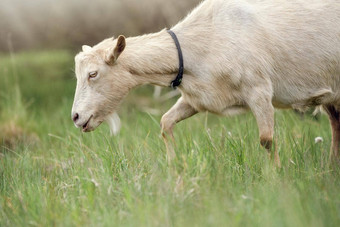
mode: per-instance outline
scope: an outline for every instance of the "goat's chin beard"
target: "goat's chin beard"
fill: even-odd
[[[111,135],[117,135],[119,133],[121,126],[121,122],[119,117],[117,113],[115,112],[107,116],[105,120],[107,124],[108,124],[110,129]]]

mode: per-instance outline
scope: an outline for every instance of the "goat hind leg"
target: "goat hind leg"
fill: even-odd
[[[332,105],[326,105],[328,106],[324,106],[324,108],[326,111],[329,117],[330,122],[332,130],[332,140],[331,157],[333,161],[339,161],[340,141],[340,113],[339,109]]]
[[[260,142],[262,146],[267,150],[271,159],[274,160],[276,166],[281,168],[281,164],[278,152],[276,148],[277,147],[273,147],[274,122],[274,108],[271,102],[271,97],[261,96],[251,98],[248,103],[248,104],[256,119],[259,130],[260,138]]]

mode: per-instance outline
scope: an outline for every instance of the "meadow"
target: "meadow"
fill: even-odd
[[[15,54],[2,54],[0,58],[0,226],[340,226],[340,168],[330,162],[329,155],[331,140],[329,122],[324,114],[318,120],[308,115],[303,116],[291,111],[277,110],[275,118],[276,125],[275,132],[276,145],[281,158],[282,168],[275,168],[267,157],[266,151],[260,147],[256,122],[251,113],[229,118],[224,118],[202,113],[176,125],[177,157],[170,166],[167,162],[165,147],[160,136],[159,120],[176,99],[160,102],[152,98],[153,88],[148,86],[136,89],[128,96],[119,111],[122,121],[122,132],[116,137],[110,137],[108,126],[104,125],[91,134],[84,134],[74,127],[70,115],[76,81],[73,70],[73,52],[53,51],[26,52]],[[315,137],[322,137],[325,141],[315,144]]]

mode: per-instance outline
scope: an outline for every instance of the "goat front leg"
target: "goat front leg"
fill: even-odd
[[[170,163],[170,161],[176,157],[175,151],[174,150],[175,140],[173,134],[173,129],[175,125],[175,124],[196,114],[197,112],[195,109],[186,102],[185,102],[183,98],[181,97],[173,107],[165,114],[163,116],[161,120],[161,131],[164,142],[166,146],[168,162]],[[172,141],[172,145],[169,141],[169,137],[170,137]]]
[[[251,95],[247,103],[249,107],[253,113],[256,119],[259,130],[260,140],[261,145],[267,150],[271,159],[274,160],[276,166],[281,168],[281,164],[278,152],[275,146],[273,147],[274,122],[274,108],[271,101],[271,94],[262,92],[264,93],[258,91],[254,91]],[[268,91],[268,89],[263,90],[263,88],[258,90]]]

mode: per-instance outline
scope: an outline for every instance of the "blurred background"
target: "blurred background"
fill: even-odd
[[[122,34],[126,36],[134,36],[146,33],[155,32],[165,27],[169,27],[175,24],[187,14],[188,10],[192,9],[201,0],[187,0],[183,1],[173,0],[99,0],[95,1],[85,0],[36,0],[32,1],[18,0],[0,0],[0,52],[8,52],[11,48],[15,51],[34,49],[78,49],[83,44],[88,44],[93,45],[105,38]]]

